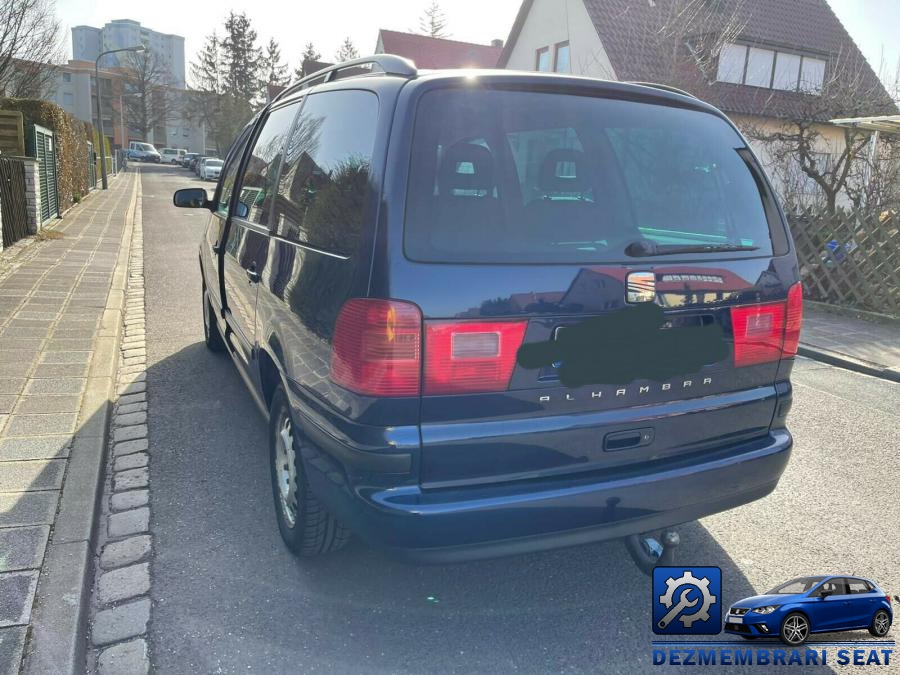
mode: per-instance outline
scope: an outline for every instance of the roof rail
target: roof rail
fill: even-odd
[[[339,71],[357,68],[368,65],[374,65],[381,69],[383,75],[411,78],[416,76],[418,71],[414,63],[406,58],[390,54],[378,54],[376,55],[350,60],[330,66],[310,74],[288,87],[274,98],[273,102],[277,101],[292,93],[305,89],[315,84],[330,82],[339,78]]]
[[[632,84],[649,87],[678,94],[696,99],[697,97],[686,91],[672,86],[663,84],[639,81],[630,81],[629,84]]]

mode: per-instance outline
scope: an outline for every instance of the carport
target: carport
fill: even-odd
[[[833,119],[830,123],[837,126],[848,127],[871,132],[868,153],[868,160],[865,170],[865,183],[868,187],[871,174],[871,168],[874,164],[879,140],[882,133],[893,135],[900,135],[900,115],[889,115],[885,116],[877,116]]]

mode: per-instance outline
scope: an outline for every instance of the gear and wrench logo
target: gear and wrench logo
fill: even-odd
[[[717,597],[709,592],[710,581],[707,577],[696,578],[690,570],[685,570],[683,575],[677,578],[670,576],[666,579],[666,592],[659,596],[659,601],[668,611],[656,624],[661,631],[671,624],[677,618],[689,630],[697,620],[705,622],[710,620],[709,608],[717,601]],[[699,590],[701,597],[690,601],[689,597],[693,589]],[[675,591],[684,586],[689,586],[681,592],[679,599],[675,601]],[[685,609],[693,608],[699,605],[698,609],[691,613],[683,613]]]

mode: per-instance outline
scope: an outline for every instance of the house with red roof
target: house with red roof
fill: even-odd
[[[496,67],[503,48],[503,40],[494,40],[491,45],[486,45],[389,30],[380,29],[375,50],[376,54],[384,53],[398,55],[412,60],[419,69],[492,68]]]
[[[897,114],[897,109],[875,72],[825,0],[523,0],[498,63],[500,68],[567,73],[612,80],[660,83],[681,89],[722,109],[743,131],[753,129],[762,140],[750,141],[779,186],[816,195],[820,186],[797,166],[786,166],[768,140],[799,118],[813,125],[815,142],[811,155],[819,169],[826,171],[839,165],[848,143],[848,129],[829,122],[838,118]]]

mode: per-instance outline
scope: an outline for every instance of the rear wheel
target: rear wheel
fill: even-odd
[[[809,636],[810,628],[809,621],[805,615],[798,613],[791,613],[784,620],[781,627],[780,636],[781,641],[790,646],[798,646],[804,643]]]
[[[204,333],[205,343],[208,349],[214,352],[221,352],[225,350],[225,344],[220,331],[214,317],[210,299],[205,288],[202,295]]]
[[[284,389],[279,385],[272,398],[269,424],[271,477],[276,513],[280,534],[290,550],[298,556],[309,557],[340,549],[348,542],[350,534],[349,530],[329,513],[311,490],[301,457],[304,444],[310,443],[295,428]]]
[[[870,634],[876,637],[884,637],[887,633],[891,624],[890,616],[886,610],[882,609],[876,612],[869,628]]]

